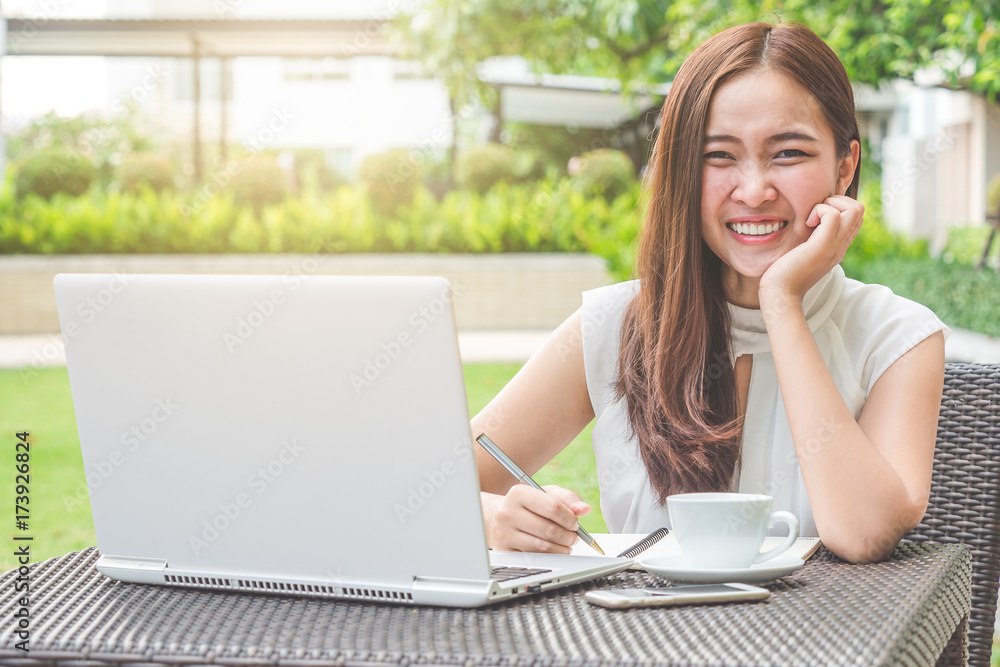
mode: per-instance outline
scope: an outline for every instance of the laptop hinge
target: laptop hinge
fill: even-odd
[[[167,560],[157,559],[101,555],[95,566],[98,571],[107,576],[120,580],[138,583],[160,584],[164,583],[164,572],[167,566]]]
[[[128,557],[101,555],[97,564],[98,567],[104,567],[124,570],[147,571],[156,571],[161,572],[167,567],[167,561],[162,559]]]
[[[496,582],[489,579],[475,580],[456,579],[435,577],[414,577],[412,589],[415,602],[426,604],[439,604],[463,606],[463,600],[468,604],[483,604],[489,599],[491,590]]]

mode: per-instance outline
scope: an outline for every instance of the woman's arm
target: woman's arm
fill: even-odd
[[[809,329],[801,306],[805,291],[842,258],[861,225],[864,208],[859,202],[837,195],[816,206],[807,224],[816,228],[808,240],[774,262],[760,280],[759,296],[782,396],[795,448],[816,524],[824,544],[842,558],[856,563],[883,559],[891,553],[900,539],[923,518],[929,495],[937,421],[943,385],[944,347],[943,334],[935,333],[912,348],[880,376],[868,396],[860,417],[856,422],[838,390]]]
[[[585,378],[581,329],[581,314],[579,310],[564,322],[500,392],[471,422],[473,437],[484,432],[528,474],[533,474],[570,443],[594,417]],[[515,482],[514,478],[481,447],[476,447],[476,456],[480,479],[484,516],[489,544],[494,549],[567,553],[577,538],[578,517],[591,509],[575,493],[557,486],[548,486],[545,493]]]
[[[935,437],[943,383],[944,357],[943,336],[939,331],[918,344],[889,367],[876,382],[857,421],[846,406],[822,358],[804,318],[787,317],[768,325],[777,375],[799,463],[820,537],[829,549],[851,563],[883,560],[923,517],[929,497]]]

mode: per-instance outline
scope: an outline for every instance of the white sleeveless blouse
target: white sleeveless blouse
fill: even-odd
[[[946,338],[950,330],[926,307],[898,296],[885,286],[865,284],[846,278],[839,264],[808,291],[802,303],[807,321],[823,357],[846,404],[857,420],[867,396],[879,377],[895,360],[934,332],[943,331]],[[615,401],[613,385],[617,375],[617,361],[623,310],[640,288],[637,280],[583,292],[582,331],[586,380],[596,419],[592,438],[596,459],[602,511],[610,532],[644,533],[669,524],[666,508],[658,504],[635,441],[630,433],[624,401]],[[818,536],[780,393],[761,311],[730,306],[732,332],[730,357],[719,361],[732,365],[743,353],[753,356],[742,443],[742,463],[732,490],[749,493],[763,493],[774,497],[774,508],[793,512],[800,519],[800,536]],[[823,431],[817,435],[816,447],[822,445]]]

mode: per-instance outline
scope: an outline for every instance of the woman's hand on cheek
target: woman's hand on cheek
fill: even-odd
[[[799,299],[835,265],[842,261],[848,248],[860,229],[863,220],[864,206],[856,200],[842,195],[835,195],[814,206],[805,223],[812,231],[808,239],[775,261],[765,272],[760,281],[759,291],[762,301],[769,296],[793,297]]]

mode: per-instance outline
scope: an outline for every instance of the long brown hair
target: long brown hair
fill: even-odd
[[[859,139],[852,89],[842,64],[830,48],[807,27],[797,24],[750,23],[725,30],[706,41],[688,58],[674,79],[662,110],[661,126],[650,162],[652,175],[647,184],[647,209],[636,266],[641,288],[624,312],[616,387],[617,398],[626,400],[628,420],[659,502],[674,492],[729,490],[740,459],[742,423],[738,415],[737,392],[730,352],[729,313],[722,282],[722,261],[704,244],[701,233],[702,144],[714,90],[736,75],[764,68],[784,74],[815,96],[833,133],[839,158],[850,154],[851,141]],[[859,159],[847,196],[856,197],[860,173]]]

